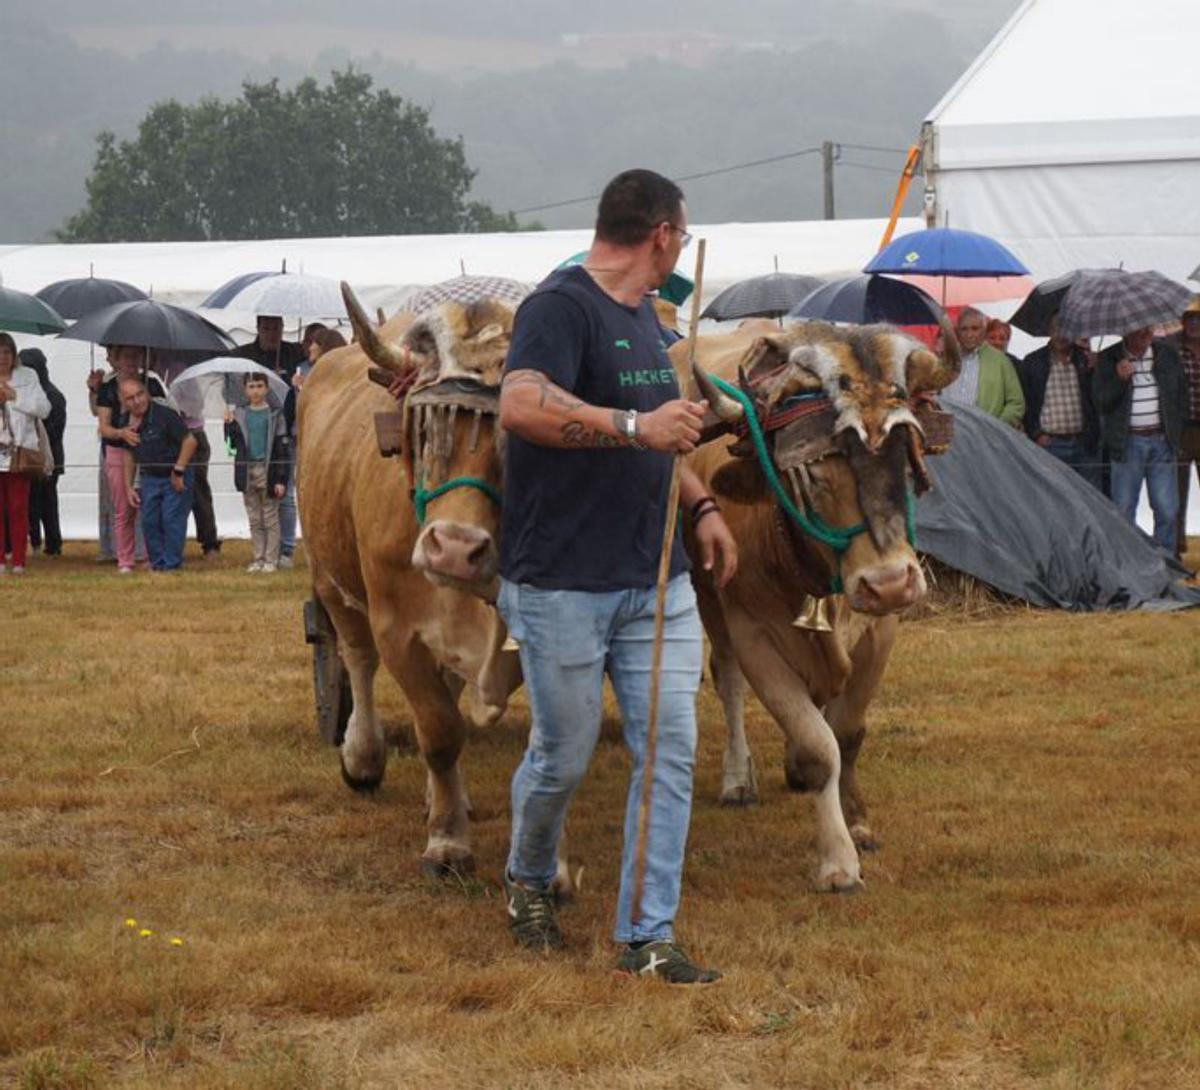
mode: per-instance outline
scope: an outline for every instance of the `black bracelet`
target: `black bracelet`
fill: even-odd
[[[715,498],[709,494],[705,494],[695,501],[689,509],[689,514],[693,521],[695,521],[699,508],[706,503],[716,503]]]
[[[702,519],[709,514],[714,513],[719,513],[720,509],[714,502],[711,506],[704,508],[699,514],[692,517],[692,523],[694,529]]]

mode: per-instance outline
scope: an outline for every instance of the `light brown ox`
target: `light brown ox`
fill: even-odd
[[[520,677],[516,654],[503,652],[504,626],[489,603],[496,582],[498,509],[487,495],[473,487],[456,488],[429,503],[425,526],[419,526],[407,475],[395,461],[380,457],[373,414],[396,410],[395,398],[367,378],[372,361],[398,375],[418,367],[417,390],[453,377],[497,387],[512,325],[512,310],[498,303],[448,304],[419,318],[398,315],[376,332],[345,287],[358,343],[324,355],[305,383],[298,414],[298,500],[315,595],[332,620],[338,653],[349,679],[352,704],[339,754],[344,780],[355,790],[374,790],[384,775],[387,748],[373,699],[373,682],[380,658],[400,685],[412,709],[417,743],[427,765],[428,837],[421,868],[437,873],[471,865],[467,794],[458,763],[467,730],[457,702],[466,685],[478,722],[497,719]],[[501,469],[495,437],[496,416],[465,411],[424,430],[419,450],[411,430],[407,438],[427,489],[458,475],[481,478],[499,489]]]
[[[815,793],[818,862],[814,886],[823,891],[850,891],[862,885],[857,846],[875,847],[865,805],[855,781],[854,764],[865,735],[864,713],[880,682],[898,628],[897,613],[922,598],[926,584],[906,534],[905,493],[915,475],[918,488],[927,487],[918,426],[909,402],[940,389],[957,374],[959,359],[951,336],[951,360],[947,365],[913,339],[885,325],[840,330],[824,324],[809,324],[767,335],[756,329],[698,339],[696,378],[715,413],[732,424],[743,408],[707,382],[706,371],[736,384],[743,367],[761,420],[792,394],[820,390],[832,400],[833,422],[821,457],[780,478],[800,511],[807,500],[827,524],[841,529],[867,523],[842,556],[794,527],[771,494],[757,459],[733,454],[724,440],[705,444],[689,462],[718,498],[741,552],[737,575],[721,592],[697,572],[699,606],[712,647],[711,668],[728,723],[721,802],[743,804],[758,800],[755,774],[744,731],[743,702],[745,680],[780,726],[786,738],[785,773],[790,788]],[[827,599],[831,632],[797,628],[793,622],[817,597],[830,594],[831,578],[840,570],[846,594]]]

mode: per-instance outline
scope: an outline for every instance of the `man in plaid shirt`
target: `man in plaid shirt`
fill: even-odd
[[[1099,420],[1092,397],[1090,368],[1086,351],[1057,333],[1057,315],[1050,322],[1051,335],[1048,344],[1026,356],[1017,369],[1025,400],[1024,428],[1028,436],[1049,453],[1069,466],[1097,488],[1101,486],[1099,439]]]
[[[1179,512],[1177,522],[1176,555],[1181,558],[1187,548],[1186,531],[1188,496],[1190,489],[1190,469],[1194,464],[1200,480],[1200,296],[1196,296],[1181,315],[1182,329],[1179,336],[1170,338],[1180,352],[1187,388],[1184,404],[1183,423],[1178,453]]]

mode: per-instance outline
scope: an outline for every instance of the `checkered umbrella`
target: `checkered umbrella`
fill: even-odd
[[[455,278],[431,285],[418,291],[405,302],[404,309],[416,314],[429,310],[445,302],[455,302],[469,304],[486,300],[494,300],[516,306],[533,290],[530,285],[510,278],[467,275]]]
[[[1108,334],[1123,335],[1137,329],[1177,321],[1194,294],[1186,287],[1155,271],[1130,272],[1118,269],[1082,270],[1065,295],[1059,313],[1059,331],[1062,336],[1073,339]]]
[[[800,274],[775,272],[736,282],[723,290],[706,307],[699,317],[721,321],[753,317],[777,318],[787,313],[810,294],[825,283],[821,278]]]

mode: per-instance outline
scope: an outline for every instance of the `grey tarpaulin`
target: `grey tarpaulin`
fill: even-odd
[[[1200,590],[1183,585],[1184,569],[1163,553],[1101,493],[1022,434],[977,409],[942,402],[955,418],[955,436],[948,453],[927,459],[935,487],[917,502],[916,513],[917,548],[1005,593],[1038,605],[1077,611],[1144,608],[1171,609],[1200,604]]]

